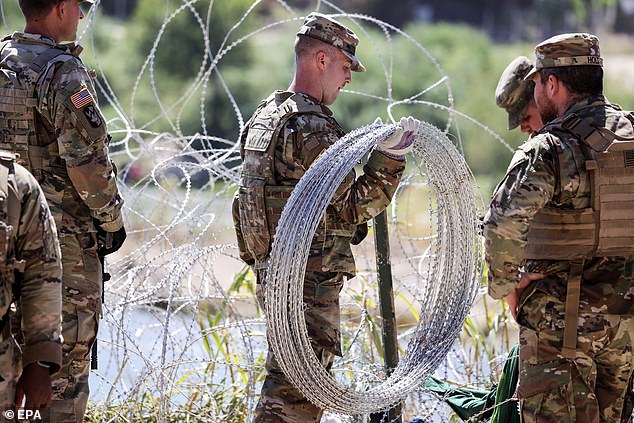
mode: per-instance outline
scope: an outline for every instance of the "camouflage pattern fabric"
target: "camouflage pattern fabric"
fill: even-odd
[[[304,302],[306,309],[306,324],[317,354],[327,368],[331,365],[335,355],[341,355],[339,327],[339,293],[343,285],[344,278],[354,276],[356,268],[350,245],[356,226],[369,220],[386,208],[395,192],[405,167],[404,162],[388,158],[378,152],[373,152],[364,168],[364,175],[358,178],[353,169],[336,191],[327,212],[330,224],[324,226],[323,236],[318,234],[313,239],[309,253],[304,284]],[[275,140],[273,176],[278,185],[292,189],[317,157],[344,134],[328,108],[321,104],[321,113],[302,113],[292,116],[279,131]],[[319,421],[322,411],[314,406],[290,383],[279,369],[270,350],[267,360],[267,373],[256,412],[256,422],[304,422]],[[233,212],[239,246],[245,246],[242,236],[239,208],[234,205]],[[259,293],[264,289],[263,271],[256,269]],[[275,229],[277,224],[277,216],[267,216]],[[276,92],[272,95],[289,97],[295,93]],[[344,231],[332,229],[346,224],[351,229]],[[302,93],[304,98],[319,106],[318,101]],[[241,250],[241,257],[246,257],[252,263],[247,251]],[[281,210],[287,197],[278,206]],[[271,132],[278,128],[270,128]]]
[[[589,390],[572,398],[577,410],[594,409],[600,415],[620,412],[626,391],[620,384],[627,384],[632,372],[631,357],[625,365],[622,360],[603,358],[614,354],[612,342],[624,342],[631,352],[632,341],[628,336],[614,334],[619,330],[631,330],[628,322],[622,329],[611,322],[612,316],[628,316],[634,314],[632,291],[634,264],[630,259],[622,257],[595,257],[585,261],[581,280],[580,323],[578,330],[578,345],[583,347],[585,339],[604,329],[608,341],[580,350],[575,361],[566,361],[554,352],[556,346],[561,347],[563,315],[552,317],[545,313],[555,313],[555,305],[564,303],[571,262],[554,260],[522,260],[528,230],[537,211],[545,207],[575,209],[590,207],[591,195],[589,178],[585,168],[585,157],[579,142],[572,134],[557,130],[558,124],[573,113],[583,119],[590,119],[593,125],[624,134],[633,135],[632,124],[618,107],[607,104],[603,98],[582,100],[573,105],[561,116],[543,128],[539,134],[525,142],[516,152],[504,178],[494,192],[489,210],[485,218],[486,258],[489,267],[488,284],[489,294],[494,298],[503,298],[517,286],[520,270],[548,275],[543,279],[532,283],[523,293],[523,298],[519,309],[521,329],[524,342],[521,358],[525,376],[520,378],[520,388],[528,410],[533,410],[528,394],[539,388],[539,377],[533,374],[541,372],[542,379],[558,379],[562,386],[577,377],[587,380],[587,368],[594,366],[601,375],[599,385],[587,385]],[[562,421],[571,421],[568,412],[559,407],[554,415]],[[604,391],[600,383],[611,385],[608,389],[620,390],[620,399],[612,399],[613,391]],[[571,370],[585,373],[581,376],[571,375]],[[529,329],[535,331],[535,336],[530,340]],[[539,421],[555,421],[534,417]],[[544,366],[542,371],[532,365]],[[545,403],[557,402],[546,398]]]
[[[632,423],[632,416],[634,412],[634,373],[630,378],[624,403],[623,410],[621,416],[621,423]]]
[[[353,31],[336,21],[323,14],[313,12],[307,16],[297,34],[310,37],[324,42],[337,48],[345,55],[352,60],[352,64],[351,71],[364,72],[366,69],[355,55],[359,39]]]
[[[634,316],[624,316],[596,313],[583,313],[579,314],[577,351],[574,361],[561,358],[561,353],[564,324],[564,302],[540,290],[536,290],[523,301],[518,320],[520,327],[520,376],[518,393],[524,422],[547,422],[574,423],[621,422],[625,399],[628,394],[629,382],[634,366],[631,335],[634,331]]]
[[[97,334],[98,322],[99,317],[94,311],[66,302],[63,305],[63,320],[62,325],[65,336],[74,336],[74,338],[64,338],[64,360],[63,365],[59,371],[53,375],[52,382],[54,405],[45,410],[41,413],[44,421],[67,423],[81,421],[80,416],[84,416],[89,396],[89,387],[88,380],[90,369],[90,351]]]
[[[533,92],[534,82],[531,80],[524,80],[524,77],[534,68],[532,63],[526,56],[519,56],[510,63],[503,72],[498,82],[495,93],[496,105],[506,110],[508,114],[508,129],[511,130],[519,126],[522,121],[525,117],[527,107],[533,97]]]
[[[327,212],[327,219],[316,231],[324,233],[315,237],[312,242],[307,265],[307,271],[341,272],[352,278],[355,274],[356,268],[350,245],[350,240],[358,225],[368,221],[385,209],[395,192],[405,167],[405,162],[392,159],[378,152],[373,152],[364,168],[364,175],[357,179],[354,169],[349,173],[336,191]],[[275,145],[272,173],[280,192],[284,186],[289,193],[317,157],[327,148],[345,134],[327,106],[321,105],[323,114],[311,113],[301,113],[290,118],[280,130]],[[273,234],[282,209],[289,195],[281,197],[276,208],[280,211],[273,216],[266,214]],[[233,213],[239,245],[245,245],[238,207],[234,204]],[[278,91],[272,94],[279,98],[287,98],[295,93]],[[241,250],[241,257],[249,264],[253,263],[247,250]],[[305,94],[301,94],[303,101],[318,105],[316,100]],[[246,162],[250,157],[245,158],[246,153],[243,148],[241,152],[245,161],[243,171],[252,164]],[[332,228],[349,228],[344,232]]]
[[[62,355],[60,318],[62,304],[60,251],[54,222],[42,192],[35,179],[28,171],[19,165],[10,164],[11,168],[4,176],[0,184],[8,182],[8,191],[0,194],[0,221],[2,237],[0,244],[3,256],[3,264],[0,294],[0,316],[4,318],[0,335],[0,412],[14,407],[15,386],[23,367],[36,362],[48,363],[53,371],[59,368],[62,362]],[[8,319],[9,307],[14,302],[22,316],[19,327],[23,343],[21,352],[12,335]],[[10,275],[15,268],[24,266],[17,281],[12,281],[6,277],[5,266],[10,266]],[[24,264],[15,267],[11,262],[11,256]],[[7,169],[7,161],[1,158],[0,169]],[[19,298],[14,298],[14,291],[19,294]]]
[[[540,43],[535,49],[535,57],[536,55],[535,67],[526,75],[525,79],[531,79],[536,72],[544,68],[585,65],[599,66],[603,66],[603,60],[600,55],[599,40],[595,35],[584,33],[573,33],[571,34],[560,34],[550,38]]]
[[[538,135],[529,139],[516,151],[506,175],[494,192],[488,213],[485,218],[485,234],[487,245],[487,262],[489,266],[489,294],[494,298],[502,298],[509,294],[518,282],[520,265],[530,272],[560,275],[562,284],[566,279],[570,268],[569,261],[541,260],[530,260],[524,263],[522,259],[530,224],[537,211],[545,207],[568,209],[578,209],[590,207],[591,198],[589,177],[584,165],[585,157],[578,141],[569,133],[550,130],[573,113],[582,118],[590,119],[594,125],[623,133],[632,133],[632,123],[626,118],[626,113],[600,99],[588,99],[575,104],[563,115],[544,127]],[[634,303],[631,299],[630,287],[632,279],[629,261],[624,258],[597,258],[586,260],[583,277],[580,310],[590,312],[604,312],[610,314],[634,314]],[[542,282],[549,291],[557,292],[549,281]]]
[[[316,355],[326,369],[330,369],[334,361],[335,353],[341,356],[339,327],[340,321],[339,294],[344,284],[344,278],[341,273],[331,272],[307,272],[304,279],[303,297],[305,306],[305,320],[311,342]],[[321,409],[310,403],[296,387],[292,385],[279,366],[272,351],[269,348],[265,366],[267,373],[261,392],[261,398],[255,410],[255,422],[261,422],[272,423],[319,422],[323,413]],[[256,293],[260,306],[265,309],[265,286],[261,271],[256,273],[258,278]]]
[[[101,302],[89,297],[81,305],[76,302],[64,301],[62,309],[62,331],[64,339],[63,349],[64,357],[62,367],[52,377],[53,402],[51,407],[42,413],[43,418],[58,422],[74,422],[84,415],[89,395],[90,352],[91,347],[97,336],[99,316]],[[65,289],[82,289],[101,294],[101,268],[97,253],[96,236],[92,233],[86,234],[63,234],[60,238],[64,273],[63,281]]]
[[[18,347],[14,339],[10,336],[1,339],[0,344],[0,422],[6,421],[2,416],[2,412],[16,408],[15,403],[15,390],[17,382],[21,373],[22,365]]]
[[[97,220],[105,231],[114,232],[121,228],[122,223],[120,210],[123,202],[118,192],[113,166],[108,156],[108,137],[105,119],[99,109],[91,75],[77,56],[83,50],[77,45],[57,45],[53,40],[41,35],[15,33],[10,36],[0,58],[0,69],[13,70],[19,75],[24,85],[35,85],[35,95],[37,99],[37,139],[31,144],[38,143],[29,150],[29,156],[41,156],[41,168],[30,169],[42,186],[60,233],[78,233],[95,232],[93,218]],[[47,67],[42,76],[35,73],[29,66],[38,56],[50,50],[61,48],[67,53],[57,58],[55,63]],[[9,143],[2,148],[12,149],[16,146]]]
[[[101,312],[101,280],[100,267],[96,252],[96,230],[94,220],[106,231],[115,232],[122,227],[121,209],[123,202],[116,185],[115,169],[108,156],[109,137],[107,133],[106,122],[98,107],[96,94],[91,74],[78,57],[82,49],[76,44],[57,45],[54,41],[42,35],[14,33],[7,40],[0,59],[0,68],[15,71],[24,86],[34,86],[34,94],[37,100],[36,115],[36,137],[29,141],[29,154],[34,167],[31,171],[36,175],[45,194],[56,222],[60,238],[63,263],[64,333],[64,364],[60,372],[53,376],[54,393],[51,414],[59,407],[61,415],[73,409],[78,415],[69,417],[67,421],[81,421],[88,397],[89,351],[97,332],[97,317]],[[63,49],[64,54],[55,58],[38,76],[29,64],[52,49]],[[75,401],[71,408],[67,403]]]

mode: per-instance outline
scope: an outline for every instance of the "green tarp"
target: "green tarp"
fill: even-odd
[[[515,345],[509,353],[500,378],[499,384],[488,391],[464,388],[456,388],[437,378],[433,377],[429,378],[424,385],[426,389],[441,396],[458,416],[465,421],[489,421],[493,423],[520,423],[517,400],[512,399],[516,389],[519,371],[519,362],[518,345]]]

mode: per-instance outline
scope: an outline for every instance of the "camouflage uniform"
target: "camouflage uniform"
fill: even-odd
[[[241,151],[243,166],[240,188],[234,200],[233,212],[241,258],[256,269],[258,298],[264,308],[264,280],[263,271],[281,212],[291,192],[309,167],[322,152],[345,134],[327,106],[307,94],[284,91],[276,91],[258,107],[241,137]],[[350,245],[354,235],[366,229],[365,222],[381,212],[389,203],[397,187],[405,167],[405,161],[395,160],[377,152],[373,152],[364,168],[364,175],[357,179],[354,171],[350,172],[336,192],[317,230],[309,251],[303,290],[306,323],[315,353],[326,368],[330,368],[336,354],[341,356],[339,294],[346,279],[355,275],[355,264]],[[262,387],[260,400],[256,409],[255,422],[318,422],[323,411],[311,403],[286,378],[269,348],[266,364],[267,375]],[[311,31],[332,23],[318,19],[311,21],[310,15],[299,34],[323,35]],[[334,30],[344,29],[335,23]],[[356,70],[363,69],[359,62]],[[261,154],[255,150],[260,145]]]
[[[23,367],[36,362],[40,362],[51,366],[52,371],[58,369],[62,361],[62,351],[60,335],[61,295],[61,266],[59,246],[56,234],[55,223],[51,215],[43,194],[34,177],[21,166],[13,163],[14,155],[0,150],[0,315],[2,319],[0,323],[0,412],[14,408],[15,387]],[[22,315],[21,328],[24,339],[21,353],[11,333],[9,313],[12,302],[20,309]]]
[[[586,167],[587,153],[582,141],[572,133],[561,129],[573,114],[595,127],[607,128],[621,136],[633,136],[634,130],[627,114],[600,98],[588,98],[571,105],[565,113],[545,126],[538,135],[525,142],[516,152],[504,178],[493,194],[490,209],[485,218],[486,257],[489,268],[489,294],[496,299],[506,297],[518,284],[520,271],[546,274],[544,278],[534,282],[523,290],[519,305],[517,320],[520,325],[520,377],[518,395],[521,402],[523,420],[529,422],[584,422],[619,421],[622,417],[623,405],[633,367],[631,335],[634,331],[632,284],[634,276],[634,262],[628,257],[588,257],[581,267],[581,291],[578,312],[576,349],[572,358],[563,354],[564,306],[573,263],[568,260],[526,260],[531,230],[536,215],[544,209],[577,210],[591,207],[591,182]],[[572,55],[581,63],[598,65],[599,52],[596,37],[565,35],[542,43],[536,48],[538,68],[571,65],[567,58]],[[553,56],[563,56],[562,64],[553,64]]]
[[[97,104],[92,75],[78,57],[83,48],[74,44],[57,44],[51,39],[41,35],[22,33],[15,33],[5,38],[0,55],[0,71],[15,73],[19,87],[14,83],[0,97],[0,101],[7,104],[24,104],[28,107],[3,109],[16,123],[2,129],[3,137],[0,146],[20,153],[22,163],[32,172],[42,187],[57,225],[61,247],[63,267],[63,317],[64,363],[59,372],[53,376],[53,402],[50,408],[52,421],[82,421],[88,397],[89,353],[92,344],[96,338],[102,291],[101,266],[97,255],[96,224],[108,232],[115,232],[122,227],[121,208],[123,202],[116,186],[115,171],[108,155],[109,138],[105,121]]]

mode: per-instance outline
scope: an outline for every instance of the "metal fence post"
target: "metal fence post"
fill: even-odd
[[[398,346],[396,322],[390,254],[389,241],[389,235],[387,221],[387,213],[384,211],[374,218],[374,229],[377,269],[378,273],[379,298],[380,310],[382,321],[382,335],[384,362],[386,374],[390,375],[399,362],[398,351]],[[375,413],[370,416],[371,423],[390,422],[402,422],[401,405],[397,405],[386,412]]]

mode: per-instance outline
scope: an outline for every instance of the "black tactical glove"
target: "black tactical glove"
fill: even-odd
[[[115,252],[120,249],[123,244],[125,240],[127,235],[124,227],[122,226],[118,231],[114,232],[107,232],[97,225],[97,236],[98,256],[104,257]]]

